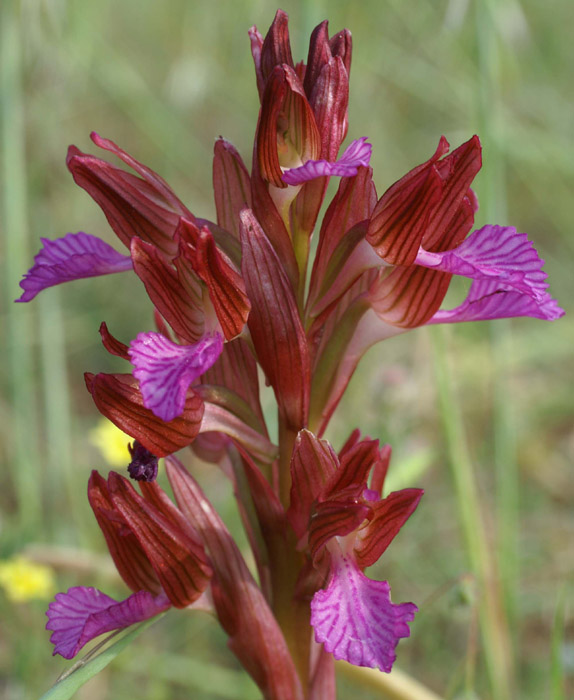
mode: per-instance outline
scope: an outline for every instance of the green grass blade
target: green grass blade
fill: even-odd
[[[157,616],[132,629],[118,641],[84,663],[41,696],[40,700],[69,700],[76,692],[80,688],[94,676],[101,671],[146,629],[162,617]]]
[[[8,370],[6,383],[11,402],[11,421],[6,430],[6,438],[10,437],[12,448],[9,459],[19,513],[18,520],[20,535],[24,536],[41,531],[42,515],[42,491],[41,464],[37,450],[38,422],[37,395],[34,379],[34,364],[33,341],[35,337],[33,309],[23,304],[14,304],[13,300],[19,293],[18,280],[30,266],[32,258],[29,252],[28,221],[28,186],[25,155],[25,101],[23,83],[22,29],[19,13],[19,2],[5,2],[0,11],[0,114],[1,132],[2,222],[6,265],[4,265],[2,313],[6,320],[7,351],[3,354]]]
[[[496,473],[496,500],[498,531],[498,562],[507,616],[512,630],[517,616],[516,592],[519,588],[518,544],[520,483],[516,455],[517,450],[514,419],[513,393],[511,385],[512,359],[514,355],[512,326],[506,318],[491,323],[491,343],[494,373],[493,424],[494,461]],[[505,3],[487,2],[476,6],[476,24],[479,71],[479,130],[487,156],[482,176],[482,189],[478,192],[487,223],[507,224],[505,144],[508,129],[503,109],[502,73],[504,69],[496,14]]]
[[[492,554],[479,499],[479,490],[462,420],[462,410],[455,391],[452,373],[453,354],[449,352],[447,338],[450,328],[436,327],[431,329],[440,414],[445,436],[450,468],[454,485],[460,521],[470,565],[478,583],[481,603],[479,613],[484,655],[492,688],[493,696],[496,700],[510,700],[514,697],[513,690],[512,658],[505,612],[501,599],[496,561]]]

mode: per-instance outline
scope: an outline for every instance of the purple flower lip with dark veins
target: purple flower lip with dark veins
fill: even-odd
[[[153,481],[157,478],[159,458],[154,455],[136,440],[132,445],[127,445],[132,459],[127,468],[130,478],[137,481],[144,481],[148,482]]]
[[[212,366],[223,351],[223,336],[218,332],[203,335],[198,342],[188,345],[180,345],[171,341],[159,332],[139,333],[130,344],[129,353],[131,361],[134,366],[133,376],[139,380],[144,403],[156,416],[167,422],[183,413],[188,387]]]
[[[56,240],[42,239],[43,247],[35,257],[33,266],[25,275],[20,283],[23,293],[17,302],[30,302],[41,290],[70,281],[131,270],[133,266],[130,256],[123,255],[99,238],[82,232],[68,234]]]
[[[58,593],[48,608],[46,629],[52,631],[51,641],[54,645],[53,655],[60,654],[63,658],[72,659],[86,643],[105,633],[121,629],[146,620],[157,615],[171,607],[171,603],[163,592],[155,597],[147,591],[140,591],[119,602],[93,587],[76,586],[63,593]]]
[[[326,176],[352,177],[356,175],[360,166],[369,166],[372,149],[372,145],[366,142],[368,137],[361,137],[350,144],[339,159],[333,163],[326,160],[308,160],[302,166],[285,170],[282,175],[282,180],[288,185],[299,185],[316,178]]]

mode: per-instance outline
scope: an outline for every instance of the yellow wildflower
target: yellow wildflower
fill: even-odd
[[[127,435],[107,419],[100,420],[95,428],[91,430],[89,435],[90,441],[100,452],[106,461],[113,467],[126,467],[131,460],[127,445],[134,439]]]
[[[13,602],[23,602],[34,599],[48,599],[53,596],[55,588],[55,581],[54,572],[50,567],[33,562],[20,555],[0,562],[0,584],[4,589],[9,600]]]

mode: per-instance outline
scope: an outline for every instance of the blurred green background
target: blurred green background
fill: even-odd
[[[425,487],[426,494],[418,510],[372,575],[390,580],[394,601],[415,600],[420,608],[409,639],[400,643],[397,666],[445,698],[574,698],[574,626],[571,591],[574,559],[573,294],[574,87],[573,8],[571,0],[365,0],[356,3],[287,0],[294,57],[306,59],[308,37],[315,24],[328,17],[332,33],[348,26],[354,35],[349,138],[368,135],[374,147],[372,163],[379,193],[415,165],[429,158],[443,132],[454,147],[476,132],[481,136],[485,166],[474,184],[481,204],[477,223],[512,224],[532,238],[545,261],[553,294],[570,315],[553,324],[531,319],[412,332],[373,349],[359,369],[328,435],[338,448],[358,421],[364,432],[393,444],[392,485]],[[83,384],[83,371],[125,371],[120,362],[102,350],[97,330],[102,319],[124,341],[151,327],[151,309],[136,277],[128,275],[84,281],[47,291],[29,305],[14,305],[20,277],[30,267],[41,236],[53,238],[82,229],[119,246],[99,209],[73,181],[64,164],[68,144],[94,152],[88,132],[99,132],[163,175],[196,215],[212,218],[211,157],[214,139],[221,134],[234,143],[249,164],[259,103],[246,30],[254,23],[265,34],[277,7],[267,0],[219,0],[208,4],[190,0],[97,0],[3,0],[0,11],[2,159],[2,301],[0,561],[21,553],[50,566],[56,579],[50,594],[73,585],[96,585],[112,595],[124,596],[84,494],[90,470],[111,468],[88,438],[100,419]],[[206,616],[171,612],[79,692],[77,697],[151,700],[257,698],[253,685],[241,672],[217,626]],[[0,697],[10,700],[39,697],[70,664],[52,656],[44,616],[47,600],[14,602],[0,586]],[[228,487],[214,468],[198,467],[199,477],[236,531],[239,527]],[[341,674],[340,697],[388,697]]]

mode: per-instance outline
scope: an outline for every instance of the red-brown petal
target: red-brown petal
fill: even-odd
[[[136,380],[130,374],[102,374],[94,375],[86,373],[86,384],[99,411],[123,431],[136,439],[153,454],[160,457],[166,456],[190,444],[199,433],[204,410],[203,400],[194,392],[189,390],[186,400],[185,409],[182,415],[168,422],[164,422],[143,405],[143,399]]]
[[[354,550],[358,565],[362,569],[375,563],[383,553],[416,508],[423,494],[422,489],[405,489],[390,494],[384,500],[371,504],[373,516],[366,528],[360,531],[355,544]]]
[[[438,148],[430,160],[412,170],[385,192],[378,202],[371,216],[367,236],[368,241],[385,261],[394,265],[408,265],[413,263],[428,226],[433,210],[440,202],[443,190],[443,180],[433,166],[444,153],[448,151],[448,142],[442,136]]]
[[[321,157],[333,162],[336,158],[341,144],[346,135],[349,92],[348,74],[341,59],[336,56],[324,65],[314,85],[309,97],[309,101],[314,113],[321,140]]]
[[[303,161],[318,158],[321,150],[320,136],[315,120],[313,112],[295,71],[287,65],[280,65],[275,68],[267,81],[263,98],[256,138],[256,144],[260,173],[265,180],[279,188],[288,187],[282,180],[279,154],[279,142],[288,141]]]
[[[339,460],[349,451],[356,445],[361,441],[361,432],[359,428],[355,428],[351,433],[346,441],[339,451]]]
[[[198,598],[208,585],[212,572],[202,545],[145,499],[141,497],[124,477],[112,472],[109,477],[109,493],[114,506],[124,519],[150,561],[166,594],[174,606],[181,608],[188,606]]]
[[[314,86],[325,64],[327,64],[332,57],[331,47],[329,43],[328,30],[328,21],[324,19],[313,31],[310,38],[308,56],[304,82],[304,88],[307,95],[310,96]]]
[[[250,40],[252,57],[254,62],[257,86],[260,100],[264,91],[265,82],[261,70],[261,55],[263,44],[263,38],[255,25],[250,28],[248,32]]]
[[[309,547],[313,560],[317,559],[323,548],[332,537],[342,537],[356,530],[368,516],[371,510],[369,506],[362,503],[357,503],[350,501],[326,501],[317,504],[309,529]]]
[[[164,179],[152,170],[138,161],[125,151],[117,146],[113,141],[103,138],[93,131],[89,136],[98,147],[113,153],[134,170],[149,184],[153,187],[168,204],[172,207],[174,211],[185,213],[188,217],[193,219],[193,216],[185,206],[174,193],[171,188]]]
[[[276,13],[275,17],[262,45],[261,54],[261,70],[263,81],[266,81],[273,70],[278,65],[285,64],[293,68],[294,64],[291,51],[288,24],[288,14],[279,9]]]
[[[452,274],[433,270],[414,265],[409,267],[397,267],[389,272],[385,271],[373,285],[369,293],[369,297],[372,307],[379,317],[387,323],[402,328],[413,328],[425,324],[435,313],[439,309],[448,290]]]
[[[161,591],[161,584],[145,552],[121,515],[116,511],[109,494],[107,482],[95,469],[90,476],[88,487],[88,498],[99,526],[104,536],[111,556],[120,575],[130,589],[134,592],[145,590],[155,595]]]
[[[131,239],[135,236],[154,244],[167,255],[174,255],[176,251],[173,235],[180,216],[184,214],[193,218],[190,212],[182,205],[176,208],[173,202],[166,201],[163,192],[159,191],[155,182],[150,182],[112,165],[96,157],[86,154],[71,146],[68,152],[67,165],[77,184],[88,192],[102,209],[110,225],[123,243],[129,248]]]
[[[257,151],[257,142],[255,140],[252,163],[251,179],[253,211],[275,250],[294,288],[298,287],[299,272],[291,238],[283,220],[270,194],[268,181],[264,180],[260,172]]]
[[[320,138],[321,148],[321,158],[330,161],[335,161],[346,131],[348,98],[348,78],[341,59],[333,58],[324,68],[315,85],[309,101],[314,114]],[[322,205],[328,183],[328,177],[320,177],[305,183],[298,194],[295,201],[295,216],[300,230],[306,232],[310,235],[315,226],[318,215]]]
[[[474,210],[468,200],[471,183],[481,167],[481,146],[477,135],[472,138],[436,164],[435,168],[443,180],[442,195],[439,203],[432,212],[422,243],[424,248],[433,252],[442,251],[451,247],[448,233],[451,229],[453,220],[459,215],[461,207],[465,210],[463,216],[467,221],[468,226],[458,243],[465,237],[472,225],[474,218]]]
[[[378,453],[378,440],[363,440],[343,452],[340,462],[340,467],[325,485],[322,495],[323,498],[337,497],[337,493],[344,491],[350,495],[360,495],[366,485],[369,473],[376,460]]]
[[[176,270],[155,247],[134,237],[131,247],[135,273],[140,277],[153,304],[170,325],[181,341],[191,344],[198,341],[204,333],[204,316],[201,286],[199,280],[194,281],[192,276]]]
[[[321,228],[317,252],[314,262],[309,293],[308,309],[312,309],[312,304],[318,299],[333,254],[339,244],[344,237],[355,225],[369,218],[376,203],[376,193],[372,180],[372,168],[360,167],[357,176],[350,178],[342,178],[338,189],[325,214]]]
[[[195,272],[206,285],[219,322],[227,341],[233,338],[243,331],[251,306],[245,290],[245,285],[241,276],[232,265],[230,261],[216,245],[212,234],[206,226],[199,229],[193,224],[181,218],[177,231],[177,235],[180,241],[180,249],[185,254],[186,245],[192,248],[193,264]]]
[[[388,470],[392,452],[391,446],[385,443],[378,451],[377,459],[376,460],[371,473],[371,478],[370,489],[377,492],[381,497],[386,475]]]
[[[241,232],[243,252],[242,271],[252,308],[248,321],[249,327],[258,359],[275,393],[281,412],[291,428],[298,430],[306,424],[309,403],[310,373],[309,355],[306,338],[292,287],[278,257],[252,212],[246,210],[241,214],[242,226]]]
[[[339,56],[343,62],[348,75],[350,75],[352,52],[352,39],[351,32],[347,29],[343,29],[332,37],[329,41],[331,51],[333,56]]]
[[[327,441],[321,440],[308,430],[301,430],[298,435],[294,446],[290,465],[292,481],[290,496],[290,506],[287,514],[290,522],[298,538],[302,537],[309,526],[312,505],[319,497],[323,491],[326,483],[336,472],[339,467],[339,461],[334,451]]]
[[[248,171],[235,147],[224,139],[220,138],[216,141],[214,149],[213,176],[214,195],[218,225],[230,232],[239,239],[239,212],[246,207],[251,208],[252,204],[251,195],[251,185]]]
[[[130,359],[128,352],[128,346],[115,338],[109,331],[105,322],[102,322],[99,329],[103,345],[107,349],[110,354],[117,356],[129,361]]]

